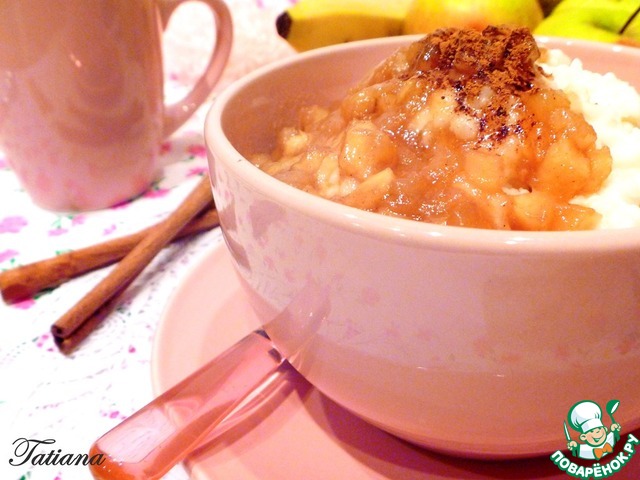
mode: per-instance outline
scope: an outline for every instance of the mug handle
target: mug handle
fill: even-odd
[[[233,29],[230,11],[223,0],[197,0],[209,7],[212,13],[215,24],[216,37],[207,66],[190,91],[182,100],[170,105],[165,104],[163,124],[163,138],[167,138],[185,122],[206,99],[219,79],[229,58],[233,36]],[[167,27],[169,19],[178,6],[190,0],[159,0],[158,4],[163,30]]]

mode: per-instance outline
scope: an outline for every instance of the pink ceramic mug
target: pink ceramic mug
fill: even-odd
[[[158,158],[162,141],[184,123],[199,105],[205,101],[228,59],[232,40],[232,25],[229,11],[223,0],[200,0],[211,9],[215,23],[215,43],[206,69],[185,98],[171,106],[164,103],[161,34],[174,10],[185,0],[8,0],[0,3],[0,146],[23,186],[38,205],[48,209],[69,211],[98,209],[116,204],[143,192],[158,174]]]

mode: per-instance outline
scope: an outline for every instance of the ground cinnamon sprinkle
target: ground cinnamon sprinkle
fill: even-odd
[[[505,105],[511,102],[514,94],[534,89],[536,78],[543,75],[541,70],[535,63],[540,57],[540,51],[533,37],[528,29],[503,26],[488,26],[482,31],[473,30],[445,29],[439,30],[412,45],[407,53],[408,58],[414,57],[410,67],[401,77],[404,81],[413,76],[423,77],[434,88],[450,89],[455,92],[458,111],[479,118],[482,133],[489,133],[492,141],[499,141],[511,133],[517,133],[523,128],[522,124],[507,126]],[[482,112],[475,112],[469,103],[469,99],[477,99],[486,88],[491,90],[490,104],[484,107]],[[481,138],[487,140],[486,136]]]
[[[496,91],[504,88],[524,91],[533,87],[533,81],[542,71],[534,64],[540,56],[539,48],[529,30],[524,28],[511,28],[503,26],[489,26],[480,32],[475,30],[443,29],[435,32],[413,45],[413,51],[418,50],[408,74],[416,74],[444,82],[442,86],[459,87],[462,82],[470,94],[476,93],[484,85],[492,86]]]

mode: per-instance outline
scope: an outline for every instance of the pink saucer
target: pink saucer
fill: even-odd
[[[325,397],[291,369],[288,380],[257,413],[216,440],[204,446],[186,460],[186,466],[193,479],[275,480],[388,479],[462,479],[518,478],[527,479],[568,480],[570,476],[556,467],[549,457],[507,462],[486,462],[457,459],[414,447],[364,422]],[[255,317],[246,304],[225,246],[219,244],[186,277],[169,302],[156,336],[152,361],[152,377],[155,393],[159,394],[259,326]],[[640,474],[640,459],[633,458],[631,463],[613,478],[637,478]]]

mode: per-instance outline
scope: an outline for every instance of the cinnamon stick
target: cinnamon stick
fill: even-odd
[[[187,223],[206,207],[210,204],[212,200],[209,177],[205,176],[197,186],[179,207],[167,218],[159,224],[124,257],[104,279],[52,325],[51,332],[58,347],[64,352],[68,351],[83,339],[100,324],[121,293],[125,290],[166,244],[170,242]],[[73,338],[77,331],[78,337]]]
[[[94,331],[117,305],[120,299],[120,294],[127,288],[123,284],[123,288],[116,293],[109,301],[102,305],[91,315],[69,336],[62,338],[54,337],[54,341],[60,352],[66,354],[70,353],[86,338]]]
[[[14,303],[31,297],[44,289],[57,287],[66,281],[93,270],[107,266],[120,260],[158,226],[154,225],[136,233],[58,255],[58,256],[0,272],[0,292],[4,301],[8,303]],[[206,210],[187,224],[173,240],[179,239],[214,228],[219,224],[218,212],[213,207]]]

